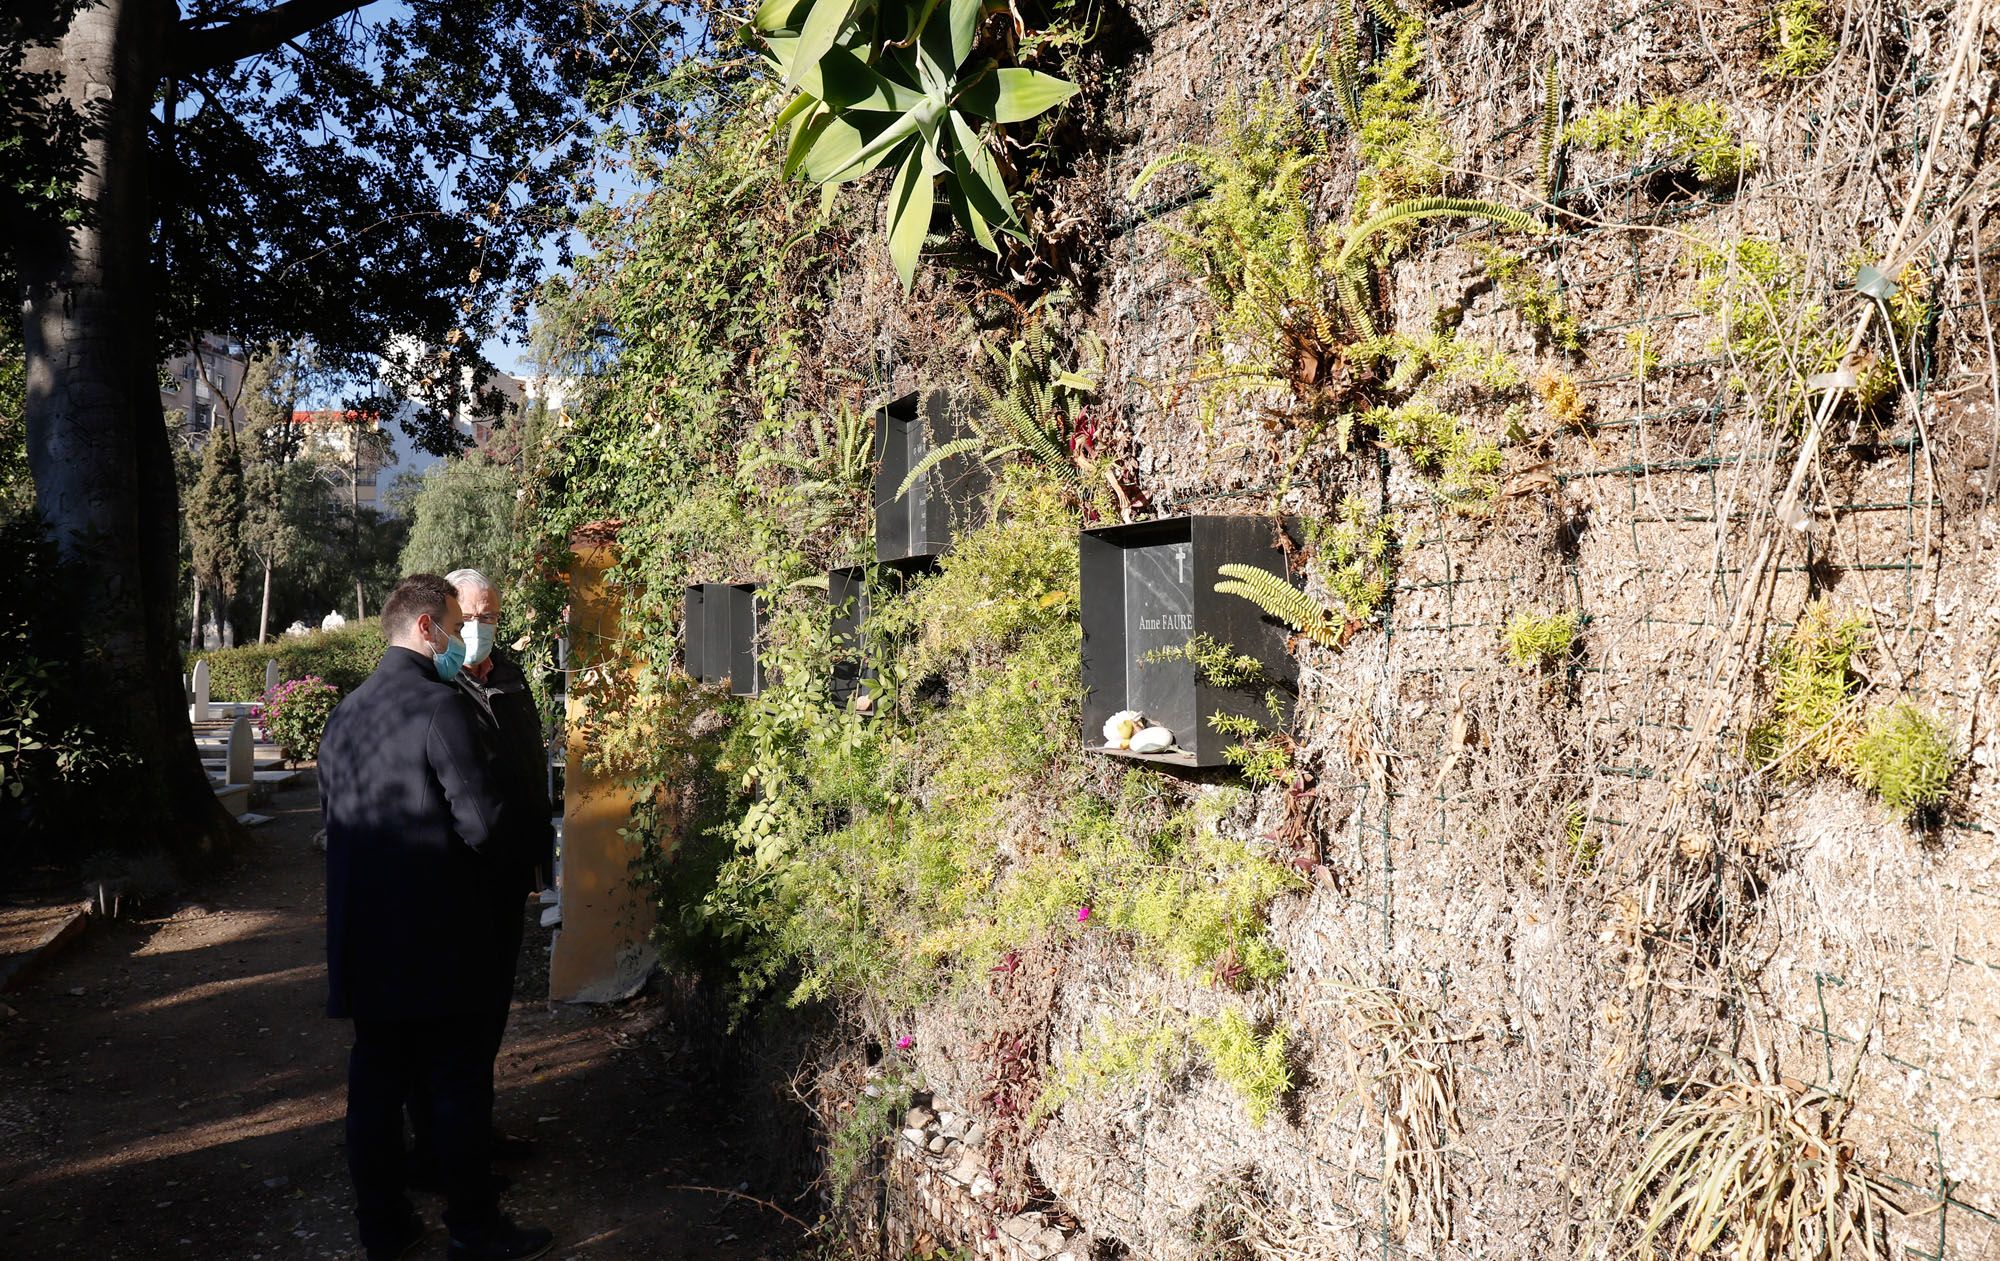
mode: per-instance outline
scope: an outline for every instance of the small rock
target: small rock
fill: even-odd
[[[911,1108],[906,1114],[904,1121],[904,1126],[909,1129],[924,1130],[936,1120],[936,1113],[927,1108],[919,1106]]]
[[[81,986],[69,988],[67,992],[71,996],[80,997],[86,995],[86,988]]]
[[[1041,1229],[1041,1222],[1038,1216],[1024,1213],[1001,1221],[998,1226],[1000,1232],[1016,1240],[1025,1241],[1038,1234]]]
[[[968,1147],[977,1147],[982,1143],[985,1136],[985,1130],[983,1124],[975,1121],[964,1133],[963,1140]]]
[[[982,1171],[972,1179],[969,1185],[970,1194],[977,1199],[982,1199],[992,1196],[997,1190],[997,1184]]]
[[[0,1002],[0,1019],[11,1018],[17,1014],[15,1010],[10,1006]]]
[[[278,1176],[263,1180],[263,1186],[270,1190],[279,1190],[289,1186],[291,1182],[287,1176]]]
[[[1036,1239],[1037,1244],[1041,1247],[1045,1254],[1051,1255],[1062,1252],[1065,1248],[1067,1241],[1064,1233],[1052,1227],[1043,1229]]]
[[[948,1140],[941,1134],[931,1136],[926,1148],[933,1154],[944,1154]]]

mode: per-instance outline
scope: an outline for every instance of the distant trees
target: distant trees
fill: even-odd
[[[474,567],[498,583],[504,580],[512,549],[511,524],[518,487],[512,469],[477,452],[440,463],[425,473],[411,503],[410,535],[401,555],[401,571],[446,573],[461,567]]]

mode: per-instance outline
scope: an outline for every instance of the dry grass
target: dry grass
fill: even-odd
[[[1365,1116],[1379,1125],[1381,1176],[1390,1224],[1397,1238],[1406,1238],[1413,1223],[1421,1225],[1436,1239],[1449,1233],[1451,1142],[1460,1135],[1458,1082],[1451,1056],[1452,1047],[1480,1035],[1450,1035],[1443,1030],[1438,1012],[1410,993],[1387,986],[1335,981],[1328,983],[1344,1034],[1341,1040],[1354,1097],[1362,1101]]]
[[[1854,1145],[1841,1135],[1851,1105],[1835,1093],[1732,1063],[1711,1082],[1685,1086],[1668,1105],[1642,1160],[1614,1191],[1617,1216],[1638,1222],[1639,1234],[1628,1255],[1654,1255],[1661,1240],[1670,1241],[1675,1255],[1686,1257],[1729,1256],[1734,1261],[1828,1261],[1853,1255],[1876,1261],[1887,1256],[1886,1221],[1893,1208],[1885,1187],[1858,1162]]]

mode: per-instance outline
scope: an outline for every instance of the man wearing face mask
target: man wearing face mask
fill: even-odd
[[[500,1213],[490,1170],[493,909],[517,877],[503,856],[514,824],[473,703],[449,681],[464,656],[458,595],[443,577],[421,573],[402,580],[383,607],[380,627],[388,646],[376,671],[337,706],[324,732],[318,765],[327,840],[329,1015],[354,1021],[354,1046],[350,1057],[346,1138],[362,1243],[371,1261],[405,1256],[422,1242],[425,1228],[403,1192],[402,1112],[406,1099],[419,1098],[446,1195],[451,1257],[458,1261],[522,1261],[545,1254],[552,1242],[548,1230],[518,1228]]]
[[[469,567],[448,574],[464,618],[462,663],[454,663],[452,681],[471,702],[490,756],[489,776],[507,794],[509,824],[493,850],[499,879],[491,917],[487,1071],[488,1089],[510,1011],[521,940],[526,896],[543,886],[553,869],[554,830],[547,788],[546,750],[540,718],[524,672],[495,642],[500,592],[482,573]],[[418,1142],[410,1160],[411,1186],[439,1190],[436,1161],[422,1123],[421,1099],[412,1099],[411,1114]],[[533,1141],[494,1131],[489,1149],[495,1161],[524,1160],[534,1155]]]

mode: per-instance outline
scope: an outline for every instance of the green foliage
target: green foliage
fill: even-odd
[[[411,530],[401,553],[400,567],[404,573],[427,572],[444,574],[463,567],[476,568],[504,589],[511,567],[514,549],[511,528],[518,486],[511,470],[475,453],[439,462],[424,473],[410,507]]]
[[[942,178],[954,217],[985,249],[998,254],[994,231],[1023,235],[1008,183],[987,139],[1001,126],[1029,121],[1070,99],[1077,86],[1042,72],[1010,65],[1015,43],[981,36],[989,14],[1008,11],[1006,4],[979,0],[764,0],[753,20],[767,56],[792,95],[777,117],[791,128],[784,170],[830,188],[885,168],[895,171],[889,194],[887,236],[891,258],[906,289],[911,285],[936,205],[936,183]]]
[[[1632,376],[1642,384],[1659,366],[1661,361],[1658,351],[1654,348],[1649,330],[1643,328],[1631,328],[1626,331],[1624,340],[1630,357]]]
[[[1236,688],[1254,684],[1264,679],[1263,664],[1256,658],[1236,653],[1233,647],[1206,634],[1196,633],[1184,645],[1163,647],[1149,651],[1142,659],[1149,663],[1181,659],[1193,665],[1200,678],[1211,687]]]
[[[1913,815],[1942,804],[1958,761],[1949,731],[1936,718],[1906,698],[1872,712],[1860,737],[1853,744],[1849,766],[1858,784],[1878,794],[1885,804],[1899,815]]]
[[[1866,645],[1866,621],[1855,615],[1836,618],[1829,603],[1823,598],[1809,604],[1772,658],[1773,715],[1753,730],[1750,741],[1753,758],[1766,763],[1781,756],[1793,759],[1795,770],[1804,771],[1819,766],[1840,767],[1847,763],[1859,723],[1852,699],[1859,682],[1852,663]]]
[[[1774,420],[1794,429],[1800,422],[1810,397],[1809,378],[1839,368],[1846,342],[1821,303],[1809,297],[1809,274],[1804,257],[1773,242],[1752,238],[1695,248],[1695,307],[1721,324],[1713,349],[1730,356],[1738,367],[1736,385],[1763,393],[1765,407]],[[1879,364],[1860,373],[1852,392],[1856,405],[1864,411],[1877,405],[1895,390],[1894,372],[1887,364]]]
[[[1267,729],[1261,722],[1247,716],[1217,712],[1207,716],[1210,729],[1234,737],[1234,744],[1222,751],[1225,761],[1236,768],[1246,782],[1253,787],[1290,786],[1297,778],[1293,757],[1296,743],[1286,732]],[[1274,692],[1267,700],[1274,725],[1281,722],[1283,714]]]
[[[1550,669],[1567,661],[1574,651],[1579,623],[1578,615],[1571,610],[1545,615],[1522,609],[1510,619],[1503,632],[1503,643],[1507,657],[1516,667]]]
[[[1218,593],[1238,596],[1250,601],[1267,615],[1314,642],[1336,647],[1342,642],[1344,624],[1328,610],[1316,603],[1287,579],[1259,566],[1243,564],[1223,564],[1218,571],[1223,580],[1214,586]]]
[[[1707,184],[1732,184],[1754,169],[1759,157],[1755,146],[1738,139],[1730,112],[1721,103],[1665,96],[1643,106],[1635,101],[1592,111],[1574,120],[1564,132],[1565,138],[1593,149],[1612,152],[1634,165],[1685,165]]]
[[[1394,571],[1393,548],[1397,523],[1394,518],[1371,515],[1361,497],[1350,494],[1342,500],[1337,516],[1330,520],[1313,519],[1306,522],[1306,541],[1310,550],[1310,563],[1350,621],[1367,621],[1386,598]]]
[[[1435,480],[1438,495],[1456,510],[1470,515],[1487,509],[1499,491],[1503,456],[1497,444],[1477,434],[1465,420],[1420,397],[1395,406],[1368,413],[1382,442],[1405,453],[1418,473]]]
[[[1420,334],[1390,333],[1377,343],[1383,356],[1396,364],[1383,387],[1393,393],[1401,392],[1423,380],[1438,386],[1471,388],[1496,396],[1518,388],[1524,380],[1519,364],[1510,356],[1490,343],[1477,342],[1453,332],[1433,329]]]
[[[34,488],[28,464],[25,406],[26,364],[17,320],[0,321],[0,521],[10,521],[31,511],[34,500]]]
[[[1287,1057],[1287,1036],[1283,1028],[1274,1028],[1260,1037],[1240,1011],[1230,1008],[1218,1016],[1203,1019],[1196,1024],[1193,1036],[1208,1058],[1216,1078],[1234,1088],[1243,1099],[1253,1124],[1261,1124],[1292,1088],[1291,1066]]]
[[[198,477],[184,514],[192,548],[192,562],[195,581],[204,589],[228,597],[236,593],[242,570],[242,525],[245,514],[245,482],[240,450],[234,433],[226,427],[213,431],[206,443]]]
[[[313,674],[345,694],[353,690],[374,671],[386,649],[375,618],[330,631],[315,631],[302,636],[286,636],[265,644],[187,654],[186,665],[190,672],[197,661],[208,660],[212,695],[219,700],[244,701],[263,693],[265,662],[275,659],[279,663],[281,679],[297,679]]]
[[[341,696],[341,690],[317,676],[310,675],[284,680],[264,693],[257,714],[258,725],[268,739],[277,744],[283,757],[296,763],[316,758],[326,723]]]
[[[1048,1079],[1030,1115],[1036,1122],[1054,1113],[1074,1097],[1098,1094],[1121,1086],[1160,1077],[1186,1056],[1190,1033],[1164,1013],[1158,1023],[1125,1023],[1101,1021],[1086,1034],[1082,1045],[1064,1061],[1059,1072]]]
[[[94,711],[82,641],[63,594],[72,575],[37,522],[29,516],[0,516],[0,547],[9,559],[0,576],[0,827],[11,839],[55,845],[73,843],[76,836],[100,834],[105,812],[101,800],[113,777],[131,759],[105,715]]]
[[[1544,62],[1542,112],[1537,124],[1536,141],[1537,154],[1536,173],[1538,188],[1544,201],[1554,198],[1556,176],[1561,150],[1562,91],[1555,54],[1551,53]]]
[[[1171,254],[1205,287],[1216,308],[1215,347],[1202,368],[1204,377],[1248,389],[1317,383],[1320,361],[1330,355],[1347,325],[1330,263],[1339,241],[1331,229],[1315,229],[1305,196],[1305,179],[1325,157],[1318,138],[1309,134],[1291,95],[1265,83],[1247,109],[1238,98],[1225,102],[1217,122],[1218,142],[1185,146],[1151,161],[1126,192],[1133,199],[1162,172],[1187,167],[1209,185],[1208,195],[1187,208],[1178,227],[1161,226]],[[1224,350],[1233,346],[1257,357],[1248,364],[1226,357]]]
[[[891,1063],[878,1079],[867,1083],[848,1102],[844,1122],[828,1135],[825,1167],[831,1180],[831,1203],[842,1205],[856,1182],[866,1176],[883,1140],[895,1134],[913,1099],[914,1077],[899,1064]]]
[[[920,478],[945,461],[976,452],[990,464],[1016,455],[1039,469],[1042,475],[1063,485],[1075,499],[1107,517],[1115,512],[1101,466],[1074,439],[1084,400],[1095,392],[1102,368],[1103,346],[1094,336],[1085,335],[1081,347],[1083,358],[1073,367],[1065,368],[1058,362],[1046,320],[1034,319],[1022,336],[1012,339],[1004,351],[993,341],[982,342],[991,371],[974,382],[975,405],[967,422],[976,436],[938,445],[913,466],[896,492],[898,497],[909,494]]]
[[[1771,53],[1760,65],[1765,74],[1780,78],[1802,78],[1812,76],[1830,64],[1837,50],[1837,42],[1826,26],[1831,17],[1825,0],[1777,0],[1771,14]]]
[[[1355,137],[1362,168],[1357,177],[1353,213],[1356,218],[1378,218],[1400,203],[1441,194],[1455,156],[1447,140],[1441,117],[1428,103],[1421,72],[1425,59],[1422,22],[1399,15],[1387,24],[1393,31],[1392,42],[1381,59],[1368,67],[1365,86],[1360,87]],[[1407,242],[1407,234],[1397,234],[1387,248],[1398,249]],[[1345,22],[1342,37],[1352,40],[1355,23]]]
[[[1555,283],[1531,266],[1523,256],[1517,253],[1475,244],[1469,248],[1481,259],[1486,272],[1499,287],[1503,299],[1518,310],[1525,322],[1548,344],[1573,353],[1582,349],[1583,339],[1579,314],[1567,305]]]

